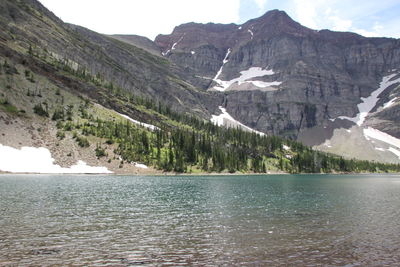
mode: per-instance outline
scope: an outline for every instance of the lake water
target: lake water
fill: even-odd
[[[34,175],[0,175],[0,266],[29,265],[42,265],[151,266],[155,265],[226,266],[246,265],[271,266],[400,266],[400,175],[296,175],[165,177]]]

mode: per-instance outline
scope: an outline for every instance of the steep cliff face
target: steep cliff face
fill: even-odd
[[[251,20],[242,25],[187,24],[176,27],[171,35],[158,36],[155,41],[170,60],[180,66],[187,69],[187,79],[206,90],[224,91],[226,108],[241,121],[264,132],[296,137],[301,130],[325,123],[340,116],[354,116],[357,112],[357,105],[362,97],[366,97],[377,88],[382,77],[398,67],[400,62],[400,40],[385,38],[366,38],[353,33],[332,32],[327,30],[317,31],[306,28],[294,21],[285,12],[274,10],[257,19]]]
[[[207,91],[215,91],[225,97],[221,104],[233,117],[246,125],[262,132],[284,136],[300,140],[310,145],[319,145],[334,136],[334,129],[372,126],[399,138],[400,128],[396,114],[400,113],[400,105],[397,105],[397,91],[393,91],[399,83],[398,77],[400,62],[400,40],[388,38],[367,38],[353,33],[324,30],[318,31],[307,28],[294,21],[284,11],[272,10],[261,17],[247,22],[242,25],[187,24],[176,27],[172,34],[159,36],[154,40],[164,52],[164,56],[187,71],[183,78]],[[379,98],[366,104],[362,101],[378,90],[383,79],[390,76],[392,83],[379,92]],[[360,124],[355,118],[361,113],[366,117]],[[367,111],[359,109],[359,103],[369,107]],[[391,106],[382,110],[383,105],[391,101]],[[326,129],[323,134],[317,129]],[[315,138],[305,138],[312,134]]]

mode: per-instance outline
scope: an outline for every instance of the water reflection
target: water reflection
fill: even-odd
[[[395,265],[399,263],[400,247],[399,231],[400,185],[398,176],[304,176],[162,177],[94,176],[12,176],[2,175],[0,182],[0,265],[110,265],[117,266],[140,265],[201,265],[265,265],[269,266],[306,265],[362,266],[371,265]]]

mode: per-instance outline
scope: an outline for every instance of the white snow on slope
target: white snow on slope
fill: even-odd
[[[182,41],[185,35],[185,33],[179,40],[172,45],[171,50],[175,50],[176,49],[176,45]]]
[[[165,52],[161,52],[161,53],[163,56],[167,56],[171,51],[176,49],[176,45],[180,42],[181,42],[185,35],[185,33],[179,40],[172,45],[171,49],[169,49]]]
[[[248,131],[256,133],[262,136],[265,135],[264,133],[260,132],[249,127],[241,123],[233,118],[226,110],[226,109],[220,106],[219,107],[220,111],[221,109],[222,114],[218,115],[212,115],[211,122],[219,126],[226,126],[231,127],[233,126],[241,128]]]
[[[389,151],[396,155],[400,160],[400,150],[398,150],[392,147],[391,147],[387,150]]]
[[[227,51],[227,52],[223,60],[223,62],[221,66],[219,71],[217,73],[213,80],[218,83],[219,83],[220,80],[218,78],[221,74],[224,66],[228,61],[227,59],[230,53],[231,53],[231,49],[229,48]]]
[[[147,128],[153,131],[156,130],[160,129],[159,128],[153,125],[141,122],[133,119],[126,115],[118,113],[121,116],[134,123],[135,124],[136,124],[142,127]]]
[[[367,127],[369,128],[363,129],[363,131],[364,135],[367,140],[373,139],[378,140],[387,144],[391,147],[387,150],[393,153],[399,157],[400,160],[400,150],[399,152],[400,146],[400,139],[394,137],[388,134],[378,130],[371,127]]]
[[[283,82],[274,81],[274,82],[252,81],[254,80],[249,81],[247,80],[268,75],[272,75],[275,74],[273,70],[263,69],[259,67],[252,67],[247,70],[241,71],[241,75],[238,77],[229,81],[223,81],[216,78],[221,74],[219,73],[213,80],[219,84],[219,86],[212,87],[216,90],[220,91],[224,91],[229,88],[232,84],[237,83],[240,85],[244,83],[251,83],[255,86],[262,88],[263,88],[271,86],[278,86]],[[221,70],[222,72],[222,67]]]
[[[252,32],[249,28],[248,31],[251,35],[251,41],[253,39],[254,35],[253,30]]]
[[[144,169],[149,169],[147,168],[149,167],[144,164],[138,163],[134,163],[135,167],[136,167]]]
[[[170,50],[165,51],[167,52],[162,52],[162,55],[165,56],[169,54],[170,52]]]
[[[399,139],[388,134],[378,130],[371,127],[367,127],[369,128],[363,129],[364,135],[367,139],[368,141],[370,137],[371,138],[384,142],[395,147],[400,148],[400,139]]]
[[[191,54],[194,55],[195,53],[195,51],[191,51]]]
[[[391,106],[397,101],[398,97],[396,97],[392,99],[383,105],[383,109],[389,108]]]
[[[282,82],[275,81],[271,82],[257,81],[246,81],[242,83],[251,83],[256,86],[262,88],[264,88],[272,86],[278,86],[282,84]],[[239,85],[241,84],[239,81]]]
[[[390,81],[392,78],[396,76],[396,74],[393,74],[383,77],[381,84],[380,82],[380,86],[378,89],[371,93],[371,95],[365,98],[361,97],[362,103],[357,105],[359,110],[359,112],[356,117],[351,118],[346,116],[343,116],[337,117],[341,119],[346,119],[354,122],[359,126],[361,126],[364,122],[369,113],[375,106],[379,99],[379,95],[387,88],[392,85],[400,82],[400,78]]]
[[[15,173],[56,173],[65,174],[67,173],[71,174],[90,173],[113,173],[105,167],[95,167],[89,166],[84,162],[80,160],[74,165],[69,168],[65,168],[54,164],[54,160],[51,155],[50,151],[46,148],[41,147],[37,148],[33,147],[23,147],[19,149],[7,146],[0,145],[0,170]]]

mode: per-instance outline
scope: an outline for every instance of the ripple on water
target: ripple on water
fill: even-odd
[[[394,266],[400,262],[400,240],[398,236],[400,228],[400,187],[395,186],[400,180],[397,176],[289,176],[177,177],[71,176],[13,176],[5,175],[0,178],[0,265],[77,265],[122,266],[187,265],[191,266],[240,265],[292,266],[315,265],[354,266]]]

